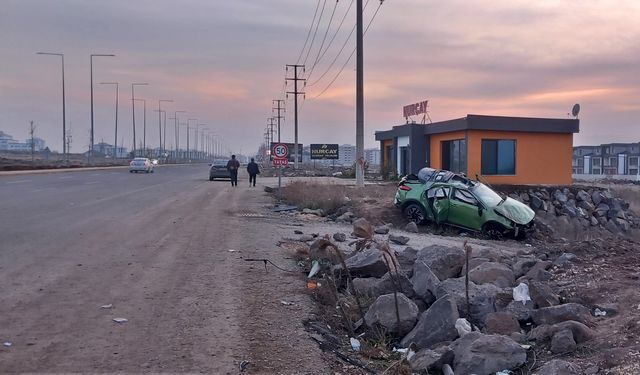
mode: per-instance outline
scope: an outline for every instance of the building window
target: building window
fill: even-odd
[[[515,164],[516,140],[500,140],[482,139],[481,162],[482,175],[515,175]]]
[[[467,169],[467,154],[466,139],[460,139],[458,140],[444,141],[441,143],[442,157],[442,169],[448,170],[457,173],[466,173]]]

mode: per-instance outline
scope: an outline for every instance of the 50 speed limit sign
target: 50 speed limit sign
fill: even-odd
[[[278,143],[273,146],[273,156],[276,158],[287,158],[289,153],[288,147],[286,144]]]

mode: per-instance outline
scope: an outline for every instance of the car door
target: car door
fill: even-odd
[[[481,215],[482,210],[481,205],[472,193],[466,189],[456,187],[452,189],[449,209],[448,222],[455,225],[464,227],[475,230],[480,230],[484,221],[483,215]]]
[[[427,190],[426,195],[429,208],[431,211],[434,220],[436,224],[440,224],[446,222],[449,214],[449,200],[450,188],[446,186],[436,186]]]

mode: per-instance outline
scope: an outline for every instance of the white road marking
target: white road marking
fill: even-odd
[[[101,182],[99,181],[88,181],[90,182],[86,182],[85,185],[96,184]]]
[[[68,179],[73,178],[73,176],[60,176],[59,179]]]
[[[9,184],[13,184],[29,182],[32,180],[18,180],[16,181],[8,181],[5,183]]]

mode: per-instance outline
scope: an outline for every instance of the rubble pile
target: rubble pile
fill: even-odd
[[[457,375],[509,373],[529,366],[527,374],[557,374],[556,368],[562,368],[562,374],[580,374],[579,366],[566,362],[546,362],[532,352],[547,353],[553,357],[574,352],[583,344],[597,336],[594,327],[599,315],[594,315],[595,307],[565,300],[556,293],[557,289],[551,281],[553,274],[571,265],[577,258],[568,252],[553,260],[529,246],[497,250],[489,245],[479,243],[472,246],[452,247],[434,244],[417,248],[393,245],[395,250],[389,250],[390,237],[397,238],[386,229],[374,228],[363,219],[354,221],[350,244],[336,245],[335,250],[356,246],[357,250],[347,250],[343,261],[328,262],[326,257],[322,258],[325,280],[319,283],[335,287],[333,302],[338,305],[328,307],[329,311],[342,311],[347,333],[363,339],[363,352],[383,332],[394,346],[402,347],[404,363],[415,373],[439,374],[452,372]],[[354,297],[363,314],[352,313],[350,320],[346,305],[355,306]],[[580,202],[593,202],[593,198],[587,199],[582,193]],[[330,236],[314,240],[326,244]],[[343,239],[344,234],[340,233],[333,237]]]
[[[529,205],[536,213],[536,223],[552,232],[562,228],[573,227],[574,232],[578,232],[595,227],[602,228],[614,234],[621,234],[640,227],[640,217],[629,210],[629,203],[619,198],[614,197],[610,190],[591,187],[572,186],[572,187],[557,188],[539,187],[510,192],[509,197]]]

